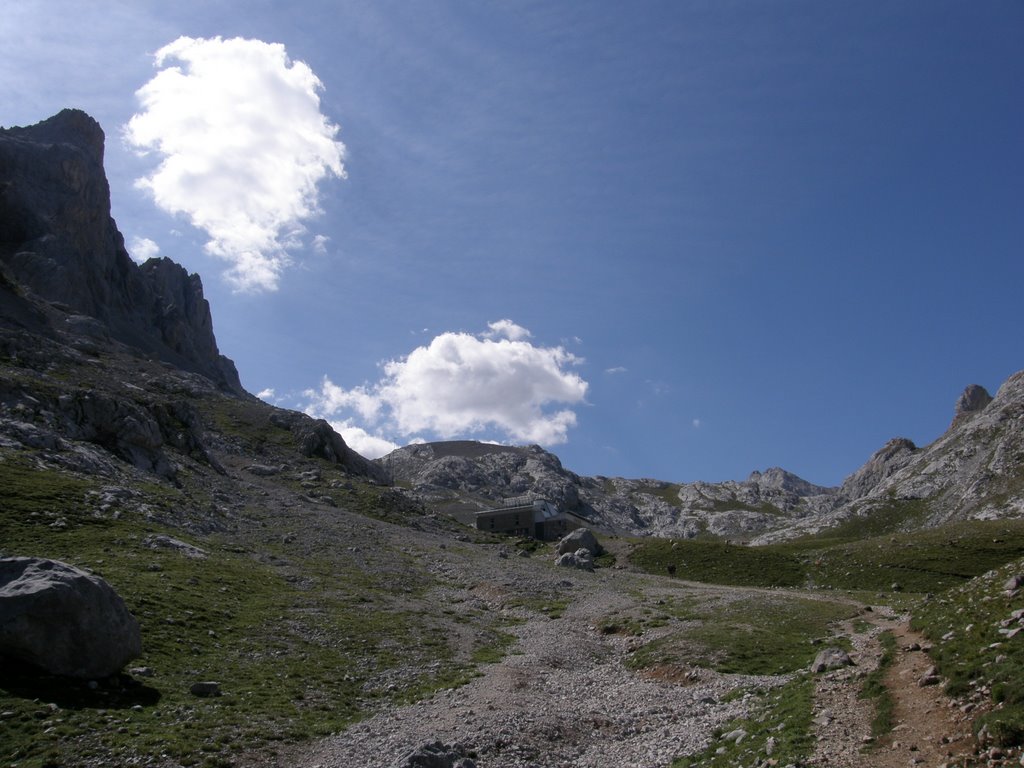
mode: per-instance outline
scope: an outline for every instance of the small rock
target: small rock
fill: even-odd
[[[845,651],[836,647],[828,647],[819,652],[810,668],[812,673],[817,674],[853,665],[853,661]]]
[[[211,681],[195,682],[191,687],[189,692],[198,697],[210,697],[222,695],[219,682]]]
[[[1003,590],[1008,592],[1016,590],[1024,586],[1024,574],[1018,574],[1009,578],[1003,585]]]

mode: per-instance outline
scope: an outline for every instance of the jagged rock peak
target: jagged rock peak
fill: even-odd
[[[45,120],[30,126],[22,127],[0,128],[0,131],[16,138],[24,138],[41,144],[72,144],[86,150],[95,162],[102,163],[104,152],[105,136],[101,126],[95,119],[82,110],[68,108]]]
[[[951,426],[955,426],[970,418],[985,408],[993,399],[985,388],[976,384],[971,384],[965,388],[959,397],[955,406],[955,413]]]
[[[832,489],[815,485],[792,473],[779,467],[772,467],[762,471],[753,471],[747,479],[747,483],[755,485],[760,488],[787,491],[800,496],[811,496],[830,492]]]
[[[110,188],[102,165],[104,134],[97,121],[79,110],[66,110],[33,126],[0,129],[0,270],[5,272],[3,283],[28,290],[38,305],[69,314],[68,321],[53,324],[60,333],[84,327],[185,370],[206,376],[221,388],[239,394],[244,393],[233,362],[218,353],[209,307],[203,296],[201,280],[168,259],[152,260],[140,268],[128,255],[123,238],[110,214]],[[5,319],[0,311],[0,321],[20,322],[11,311]]]

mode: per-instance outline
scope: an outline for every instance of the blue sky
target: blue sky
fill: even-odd
[[[201,273],[221,350],[236,361],[245,387],[275,403],[325,416],[367,454],[414,440],[448,437],[543,443],[576,472],[682,481],[735,479],[776,464],[819,484],[837,484],[889,438],[900,434],[924,445],[944,432],[962,387],[977,382],[992,390],[1024,364],[1024,257],[1024,5],[1016,0],[882,2],[388,2],[63,2],[19,0],[0,16],[0,125],[32,124],[69,105],[85,109],[104,125],[115,216],[135,257],[154,251]],[[176,90],[165,73],[174,66],[183,76]]]

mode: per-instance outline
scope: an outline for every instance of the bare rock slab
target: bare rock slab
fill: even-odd
[[[88,679],[107,677],[119,671],[130,660],[141,655],[141,635],[138,622],[112,587],[101,578],[62,562],[39,558],[13,557],[0,559],[0,653],[35,665],[50,673]]]

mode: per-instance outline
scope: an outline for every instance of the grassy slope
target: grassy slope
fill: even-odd
[[[1021,623],[1010,618],[1014,610],[1024,607],[1019,595],[1010,598],[1000,589],[1010,574],[1024,574],[1024,520],[961,522],[933,529],[898,532],[908,521],[918,520],[925,510],[919,502],[885,507],[877,518],[854,519],[822,536],[757,549],[720,543],[650,540],[639,543],[630,556],[631,563],[654,573],[666,573],[672,564],[679,578],[722,584],[847,590],[865,597],[899,601],[900,607],[913,611],[913,624],[935,643],[932,654],[952,696],[970,696],[986,710],[994,703],[995,709],[977,718],[976,730],[986,727],[994,743],[1006,745],[1024,742],[1024,631],[1010,639],[1004,634]],[[886,696],[868,679],[865,694],[875,698],[880,708],[877,729],[884,730]],[[737,755],[730,746],[723,763],[711,753],[683,764],[727,765]],[[902,595],[884,594],[897,585]]]
[[[145,655],[131,665],[151,667],[154,676],[110,681],[91,691],[85,684],[40,676],[8,663],[0,671],[0,712],[5,712],[0,760],[24,766],[166,760],[185,765],[225,765],[234,751],[282,740],[297,740],[338,730],[384,700],[409,701],[440,687],[456,685],[472,674],[471,661],[490,660],[507,641],[497,616],[458,617],[474,625],[475,646],[469,658],[458,657],[447,642],[446,617],[439,618],[425,597],[434,580],[404,553],[375,552],[372,567],[345,555],[343,532],[317,531],[318,545],[301,538],[290,546],[270,540],[254,548],[225,533],[193,537],[152,522],[197,502],[184,490],[155,483],[145,491],[147,516],[129,512],[116,517],[99,509],[99,480],[32,466],[23,454],[1,451],[0,480],[6,495],[0,511],[0,538],[4,553],[51,557],[93,570],[111,583],[141,622]],[[388,508],[380,488],[356,487],[338,493],[352,504],[386,518],[402,514]],[[208,559],[190,559],[172,550],[149,549],[142,542],[151,533],[166,533],[209,551]],[[217,679],[226,695],[201,700],[188,693],[192,682]],[[400,589],[388,562],[400,573]],[[287,530],[287,519],[272,521]]]
[[[740,586],[812,587],[829,589],[887,591],[896,583],[902,591],[921,593],[942,591],[961,584],[1016,557],[1024,556],[1024,520],[959,522],[939,528],[856,539],[836,536],[812,538],[761,547],[750,547],[713,542],[646,540],[638,544],[629,557],[633,564],[649,572],[664,574],[674,565],[676,577],[691,580]]]
[[[983,705],[983,709],[995,708],[975,720],[975,731],[986,727],[993,741],[1000,746],[1024,743],[1024,622],[1012,616],[1024,608],[1023,592],[1009,593],[1003,588],[1010,577],[1024,575],[1024,559],[1018,559],[957,588],[928,600],[915,610],[912,625],[924,633],[934,644],[931,655],[946,681],[946,690],[952,695],[969,699]]]

